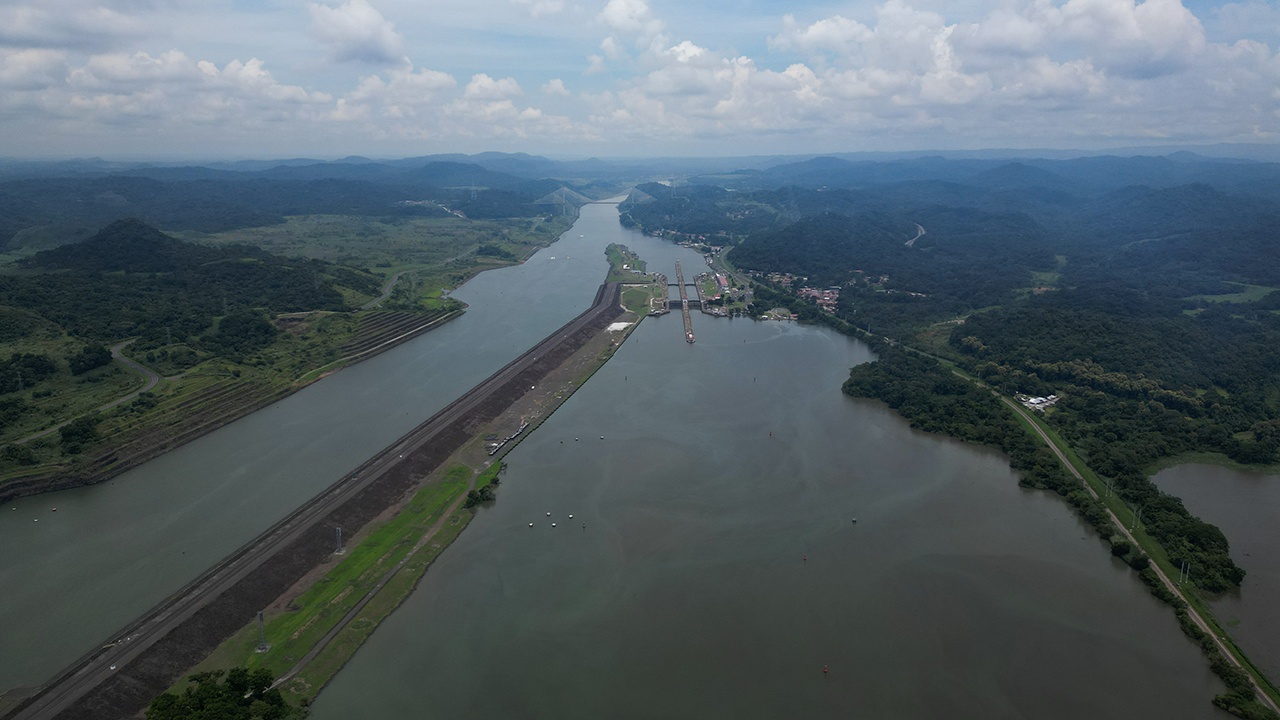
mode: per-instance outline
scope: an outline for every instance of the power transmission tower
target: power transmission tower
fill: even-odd
[[[268,651],[270,649],[270,645],[266,641],[264,620],[262,611],[257,612],[257,617],[260,634],[260,641],[256,649],[256,652],[261,653]]]

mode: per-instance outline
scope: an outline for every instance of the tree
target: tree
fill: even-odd
[[[209,338],[212,344],[224,351],[242,353],[249,352],[271,344],[277,333],[277,329],[259,313],[252,310],[240,310],[226,315],[218,324],[217,331]]]
[[[146,713],[147,720],[279,720],[304,717],[302,711],[287,704],[278,689],[271,689],[273,678],[269,670],[239,667],[226,671],[215,671],[199,673],[189,676],[191,683],[181,694],[165,693],[152,700]]]
[[[78,453],[83,445],[98,438],[99,434],[97,427],[99,420],[95,414],[89,414],[72,421],[60,429],[60,436],[67,453]]]
[[[112,357],[110,351],[101,346],[86,346],[78,353],[68,357],[68,365],[73,375],[78,375],[88,371],[112,363]]]

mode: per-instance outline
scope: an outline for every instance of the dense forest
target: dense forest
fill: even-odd
[[[343,310],[348,308],[338,288],[347,287],[364,294],[376,294],[381,282],[377,276],[324,262],[275,256],[251,246],[209,247],[178,241],[134,219],[115,222],[85,241],[38,253],[19,263],[26,271],[0,276],[0,305],[26,312],[53,323],[76,337],[101,343],[131,336],[141,337],[139,349],[161,344],[227,342],[229,327],[246,328],[236,317],[320,309]],[[226,315],[214,338],[205,336]],[[9,331],[14,340],[24,336],[20,328]]]

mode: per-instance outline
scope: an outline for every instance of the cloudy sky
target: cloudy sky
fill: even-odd
[[[745,0],[0,0],[0,157],[338,157],[354,153],[387,158],[440,152],[521,151],[564,157],[670,154],[717,155],[977,148],[1100,148],[1149,144],[1280,143],[1280,4],[1272,0],[854,0],[828,2]]]

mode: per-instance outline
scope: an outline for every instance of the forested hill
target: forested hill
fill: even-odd
[[[135,218],[129,218],[114,222],[86,240],[41,252],[20,262],[22,267],[52,270],[76,270],[88,272],[165,273],[197,267],[206,263],[243,257],[254,257],[269,262],[275,258],[266,253],[251,247],[230,249],[198,245],[176,240]]]
[[[886,282],[872,280],[889,294],[905,293],[905,303],[926,300],[946,313],[1003,302],[1015,288],[1025,287],[1031,272],[1053,270],[1056,261],[1046,242],[1044,229],[1025,216],[960,208],[928,207],[915,213],[898,215],[863,213],[852,217],[829,213],[802,220],[776,230],[749,235],[732,253],[737,266],[762,272],[785,272],[806,277],[810,285],[868,285],[868,278],[888,277]],[[908,217],[934,228],[918,238],[917,224]]]
[[[734,260],[739,267],[763,271],[782,272],[809,276],[817,284],[842,284],[853,278],[853,271],[893,262],[898,256],[911,252],[904,246],[905,241],[915,235],[913,224],[881,215],[865,213],[852,217],[826,213],[794,223],[775,231],[750,235],[735,251]]]
[[[87,240],[36,254],[22,263],[28,269],[0,276],[0,306],[19,308],[57,324],[75,337],[101,342],[140,335],[141,347],[171,341],[193,340],[213,327],[215,318],[239,311],[268,314],[310,310],[348,310],[340,288],[347,288],[365,296],[377,294],[380,281],[374,274],[316,260],[280,257],[251,246],[209,247],[178,241],[136,220],[124,220],[111,224]]]

